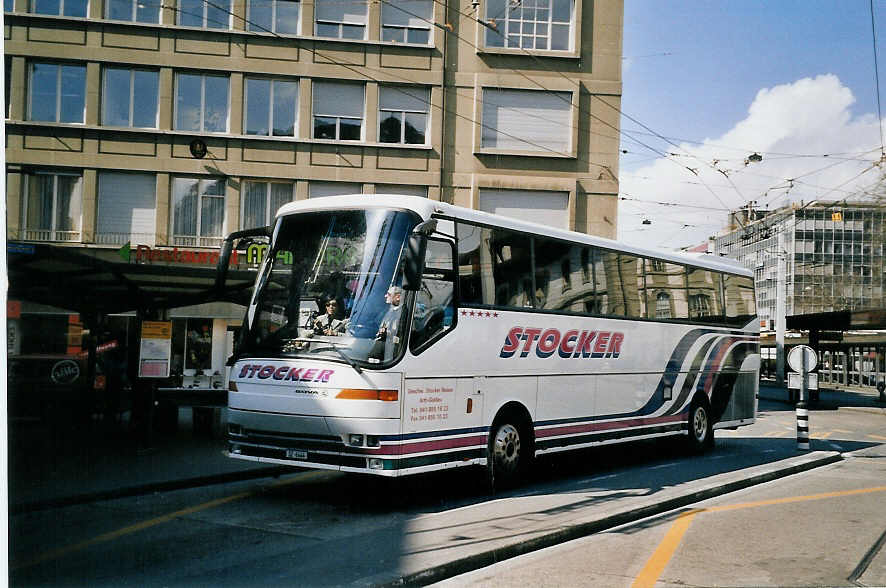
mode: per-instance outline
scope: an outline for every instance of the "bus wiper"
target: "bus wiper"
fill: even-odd
[[[339,345],[333,342],[314,338],[296,338],[291,340],[297,343],[321,343],[326,345],[333,350],[350,366],[358,373],[362,374],[362,368],[349,356],[339,349]],[[315,351],[325,350],[326,349],[322,347],[312,350]]]

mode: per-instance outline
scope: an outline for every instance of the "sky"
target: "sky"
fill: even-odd
[[[886,0],[649,0],[624,0],[623,79],[618,237],[629,243],[673,249],[697,245],[726,227],[728,211],[755,202],[758,209],[774,209],[791,202],[822,200],[870,200],[873,185],[886,174],[886,160],[881,161],[884,121],[878,120],[878,96],[874,61],[874,39],[876,35],[880,110],[886,114]],[[754,152],[763,158],[758,162],[746,161]]]

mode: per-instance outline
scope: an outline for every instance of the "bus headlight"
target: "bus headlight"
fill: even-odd
[[[384,469],[384,463],[382,459],[376,458],[370,458],[368,461],[369,469],[375,469],[380,470]]]

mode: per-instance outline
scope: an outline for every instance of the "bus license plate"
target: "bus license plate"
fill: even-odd
[[[303,460],[307,460],[308,456],[308,452],[304,450],[297,449],[293,449],[289,448],[291,449],[286,449],[286,457],[290,459]]]

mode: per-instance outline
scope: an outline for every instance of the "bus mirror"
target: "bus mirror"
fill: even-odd
[[[413,233],[420,234],[428,236],[432,234],[436,231],[437,223],[437,219],[431,219],[421,223],[417,225],[413,231]]]
[[[220,294],[224,287],[226,281],[230,260],[235,243],[239,239],[254,237],[265,237],[270,238],[272,234],[272,226],[263,226],[234,232],[228,235],[225,239],[222,245],[217,265],[216,277],[214,289],[217,294]]]
[[[427,244],[427,239],[426,235],[419,233],[411,233],[407,241],[407,248],[405,255],[403,273],[403,289],[407,291],[417,291],[421,285],[422,266],[424,261]]]

